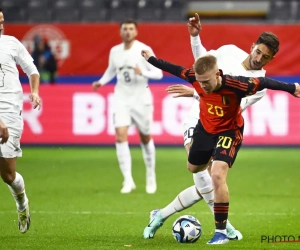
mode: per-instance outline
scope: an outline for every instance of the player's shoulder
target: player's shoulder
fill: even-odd
[[[123,50],[124,45],[125,44],[122,43],[118,44],[112,47],[110,51],[111,53],[121,51],[119,50]]]
[[[135,46],[140,48],[143,49],[147,49],[147,50],[151,49],[151,47],[142,42],[141,42],[137,40],[135,40]]]
[[[227,44],[229,45],[224,45],[220,47],[217,51],[219,52],[217,53],[231,53],[229,54],[236,53],[248,55],[247,54],[245,51],[233,44]]]
[[[20,48],[22,44],[16,37],[7,35],[1,35],[1,43],[6,49],[13,50],[19,50],[19,48]]]
[[[16,37],[8,35],[1,35],[1,40],[5,41],[6,42],[12,42],[19,43],[19,41]]]

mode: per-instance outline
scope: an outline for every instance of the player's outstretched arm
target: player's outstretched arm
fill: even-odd
[[[240,76],[235,77],[233,76],[226,75],[222,77],[226,87],[234,89],[237,93],[238,91],[241,97],[243,97],[248,95],[252,95],[261,90],[266,89],[278,90],[287,92],[295,96],[296,97],[300,98],[300,87],[298,83],[293,84],[289,84],[285,82],[278,81],[270,78],[262,77],[255,78]]]
[[[191,43],[191,47],[195,61],[198,57],[200,57],[206,54],[207,52],[207,51],[201,42],[200,37],[199,35],[202,29],[202,25],[201,24],[199,15],[196,13],[195,12],[195,16],[191,18],[189,18],[189,21],[187,25],[190,36]]]
[[[167,89],[166,89],[169,94],[176,94],[172,97],[176,98],[181,97],[194,97],[194,88],[191,88],[185,85],[181,84],[175,84],[177,85],[172,85],[167,87]]]
[[[149,63],[158,68],[162,70],[170,73],[188,82],[192,83],[196,81],[195,76],[193,70],[184,68],[184,67],[170,63],[161,59],[157,59],[151,52],[146,50],[142,50],[142,55]]]
[[[260,77],[259,79],[261,83],[258,89],[258,91],[263,89],[265,88],[274,90],[278,90],[287,92],[298,98],[300,98],[300,85],[297,83],[291,84],[284,82],[278,81],[270,78],[266,78]]]

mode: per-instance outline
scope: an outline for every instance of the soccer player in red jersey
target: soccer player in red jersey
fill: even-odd
[[[218,67],[217,60],[213,55],[206,55],[197,59],[192,69],[187,69],[181,66],[175,65],[160,59],[156,59],[150,51],[142,51],[142,56],[150,63],[156,67],[168,72],[183,79],[192,84],[200,97],[200,118],[194,131],[192,143],[188,159],[188,169],[193,173],[204,171],[210,158],[213,157],[213,165],[211,171],[211,175],[214,188],[214,213],[216,229],[215,234],[207,244],[225,244],[229,241],[226,235],[226,224],[228,216],[229,202],[229,191],[226,183],[228,168],[231,168],[234,162],[242,143],[244,122],[241,112],[240,103],[242,98],[246,96],[255,94],[256,92],[266,88],[276,90],[281,90],[292,94],[296,97],[300,97],[300,86],[298,83],[290,84],[263,77],[252,78],[248,77],[224,75]]]

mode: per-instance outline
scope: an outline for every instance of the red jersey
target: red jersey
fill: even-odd
[[[201,88],[200,83],[196,80],[194,71],[191,69],[184,69],[181,73],[181,78],[191,83],[196,90],[200,98],[199,104],[200,106],[200,111],[199,118],[204,128],[208,133],[215,134],[229,130],[233,130],[242,127],[244,123],[240,106],[241,99],[247,95],[256,93],[259,86],[260,82],[257,78],[250,81],[245,80],[240,77],[234,77],[227,75],[223,75],[221,71],[222,85],[218,90],[208,94]]]
[[[295,85],[290,84],[263,77],[254,78],[250,77],[237,76],[223,75],[221,70],[222,83],[221,87],[217,90],[209,94],[206,94],[195,77],[195,72],[191,69],[187,69],[181,66],[175,65],[161,59],[157,59],[152,56],[147,61],[156,67],[168,72],[179,77],[192,84],[196,90],[200,98],[200,113],[199,118],[205,130],[211,134],[215,134],[230,130],[234,130],[243,126],[244,122],[241,112],[240,103],[242,98],[246,96],[255,94],[256,92],[265,88],[285,91],[293,94],[295,91]]]

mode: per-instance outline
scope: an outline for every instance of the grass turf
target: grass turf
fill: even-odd
[[[169,218],[153,239],[144,241],[141,234],[149,219],[148,214],[150,210],[162,207],[174,199],[179,192],[193,183],[191,174],[186,170],[186,156],[183,148],[157,148],[157,174],[158,190],[155,195],[145,194],[145,170],[140,149],[132,148],[133,172],[137,188],[133,193],[126,195],[120,194],[122,178],[113,148],[23,148],[23,157],[18,160],[18,170],[24,177],[30,202],[32,222],[30,230],[24,236],[18,232],[14,201],[5,184],[0,185],[1,200],[0,205],[0,249],[8,250],[19,249],[134,249],[213,249],[300,249],[300,242],[273,244],[261,241],[261,236],[285,236],[295,236],[297,241],[300,234],[300,196],[299,191],[300,177],[298,149],[242,149],[234,166],[229,173],[228,181],[230,192],[230,222],[241,231],[244,236],[243,241],[231,242],[227,245],[209,246],[205,244],[212,236],[214,229],[214,221],[207,206],[203,201],[184,211]],[[186,214],[194,215],[201,221],[203,228],[203,235],[196,244],[179,244],[172,237],[171,226],[177,217]]]

